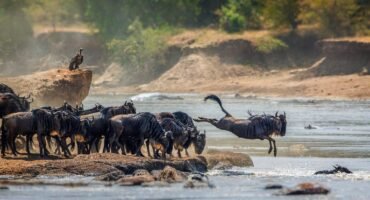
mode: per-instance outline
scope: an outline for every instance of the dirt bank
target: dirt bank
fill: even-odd
[[[118,93],[130,92],[134,93],[149,92],[169,92],[226,93],[238,93],[242,95],[274,96],[283,97],[306,97],[332,99],[370,99],[370,77],[368,72],[370,68],[369,55],[370,39],[353,39],[324,40],[317,44],[317,51],[321,52],[315,62],[313,54],[303,61],[293,60],[292,64],[298,62],[303,63],[312,59],[311,67],[287,69],[283,67],[270,70],[263,67],[249,64],[235,63],[228,62],[225,57],[238,59],[243,55],[248,60],[250,54],[241,54],[235,52],[241,45],[231,45],[230,38],[225,36],[219,41],[209,36],[214,43],[201,42],[204,36],[185,35],[176,39],[172,44],[184,48],[186,52],[173,67],[164,73],[158,78],[146,84],[126,87],[118,86],[113,86],[109,88],[93,88],[94,93]],[[231,49],[229,53],[221,54],[225,49],[219,52],[217,44],[224,45],[226,49]],[[288,59],[279,63],[288,63],[293,54],[281,59]],[[252,36],[241,35],[239,40],[245,40]],[[192,40],[193,37],[199,37],[199,40]],[[268,62],[264,63],[274,62],[272,57]],[[249,38],[252,42],[257,39]],[[228,48],[226,44],[230,44]]]
[[[144,169],[148,171],[161,170],[166,166],[170,166],[181,172],[203,172],[207,171],[207,163],[209,160],[211,168],[218,161],[233,160],[237,160],[237,166],[254,166],[248,155],[242,154],[237,154],[230,152],[219,152],[215,153],[212,153],[201,156],[180,159],[178,158],[173,158],[166,161],[141,157],[129,156],[114,154],[104,154],[78,155],[72,159],[62,159],[54,156],[54,159],[46,160],[39,159],[35,154],[34,159],[28,159],[25,157],[20,156],[19,158],[0,158],[0,175],[16,176],[23,177],[27,176],[34,177],[40,175],[61,176],[70,175],[99,176],[117,171],[127,175],[130,174],[139,169]]]
[[[15,77],[0,77],[0,82],[8,85],[14,89],[16,93],[23,95],[27,95],[31,93],[34,100],[33,107],[38,106],[48,105],[53,106],[60,106],[65,100],[73,105],[76,103],[81,103],[85,97],[89,94],[90,87],[92,79],[92,72],[89,70],[83,69],[72,71],[65,69],[54,69],[28,75]]]

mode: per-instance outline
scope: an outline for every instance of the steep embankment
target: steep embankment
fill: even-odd
[[[369,70],[370,37],[358,38],[349,38],[320,40],[317,34],[310,32],[282,33],[272,33],[267,31],[247,32],[236,34],[228,34],[213,30],[197,30],[195,31],[186,31],[171,38],[168,43],[172,49],[176,49],[182,54],[177,62],[157,78],[145,84],[133,86],[123,86],[111,78],[109,87],[94,88],[94,93],[154,92],[190,92],[207,93],[211,92],[226,93],[238,93],[248,95],[277,96],[284,97],[343,98],[370,98],[370,76],[366,75]],[[120,74],[110,71],[106,74]],[[102,77],[99,81],[110,80]],[[125,79],[126,74],[122,74],[121,78]],[[281,44],[276,38],[280,39]]]
[[[360,38],[356,40],[354,39],[329,39],[320,41],[318,44],[322,51],[322,59],[315,65],[310,68],[303,76],[319,76],[336,75],[340,75],[358,73],[362,73],[365,75],[370,69],[370,38]]]
[[[76,103],[81,103],[85,97],[89,94],[90,87],[92,79],[92,71],[85,69],[81,69],[73,71],[70,71],[66,69],[53,69],[28,75],[15,77],[0,78],[0,82],[4,83],[12,87],[18,94],[25,95],[31,94],[34,101],[33,106],[43,106],[41,105],[60,106],[65,101],[66,101],[74,105]]]

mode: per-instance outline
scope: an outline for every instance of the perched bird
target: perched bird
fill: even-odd
[[[69,66],[69,70],[73,70],[78,69],[80,64],[82,64],[83,60],[83,56],[82,53],[83,49],[81,47],[79,51],[71,60]]]

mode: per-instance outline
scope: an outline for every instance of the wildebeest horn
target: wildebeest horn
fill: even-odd
[[[253,115],[249,109],[247,112],[250,116],[254,116]]]
[[[32,97],[31,100],[29,103],[35,102],[34,101],[34,99]]]
[[[127,105],[127,101],[125,101],[124,103],[125,107]]]
[[[28,93],[30,94],[26,97],[24,98],[29,99],[31,97],[31,93]]]
[[[278,115],[278,110],[275,114],[275,117],[279,116]]]
[[[284,117],[286,117],[286,113],[284,111]]]

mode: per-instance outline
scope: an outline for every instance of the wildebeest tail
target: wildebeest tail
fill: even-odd
[[[214,101],[218,103],[221,109],[226,115],[227,116],[231,117],[232,115],[225,110],[219,97],[215,95],[211,94],[213,95],[209,95],[204,98],[204,101],[207,101],[209,99]]]

